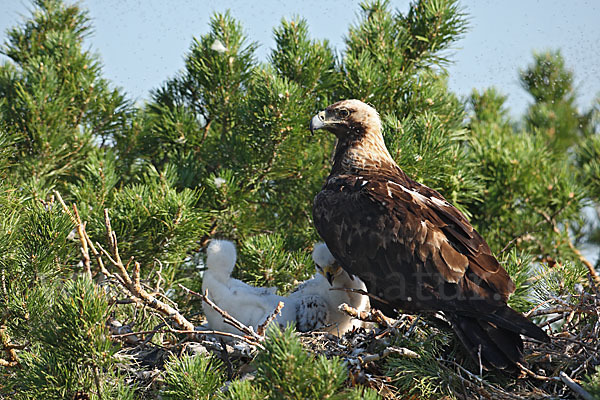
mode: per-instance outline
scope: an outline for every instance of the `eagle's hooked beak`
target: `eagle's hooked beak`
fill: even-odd
[[[311,132],[311,136],[314,132],[314,131],[325,127],[325,111],[321,111],[315,115],[311,120],[310,123],[309,128]]]

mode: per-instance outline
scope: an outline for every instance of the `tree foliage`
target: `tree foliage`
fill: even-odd
[[[232,384],[224,398],[235,400],[250,399],[312,399],[364,399],[369,400],[378,398],[375,391],[357,388],[350,390],[345,388],[344,383],[347,378],[347,370],[343,362],[339,358],[327,359],[325,355],[313,356],[304,350],[293,328],[289,327],[282,332],[277,328],[271,329],[263,352],[258,355],[255,361],[257,369],[255,381],[239,381]]]
[[[388,0],[363,1],[340,50],[310,36],[309,24],[301,17],[283,19],[273,31],[275,45],[265,60],[257,60],[257,47],[231,12],[215,13],[205,31],[191,41],[182,72],[157,83],[145,104],[136,107],[126,94],[103,77],[100,57],[85,48],[91,28],[89,15],[77,5],[59,0],[34,0],[31,15],[6,33],[1,51],[8,58],[0,67],[0,341],[0,361],[18,362],[18,368],[0,366],[0,398],[183,398],[378,398],[377,392],[361,387],[349,388],[348,365],[341,359],[308,353],[292,329],[271,331],[263,349],[252,362],[254,380],[240,380],[226,361],[182,352],[180,328],[121,296],[95,266],[88,277],[72,217],[74,204],[97,248],[110,249],[111,239],[106,236],[104,209],[109,216],[125,264],[131,256],[141,264],[142,283],[167,303],[192,315],[201,313],[200,302],[193,302],[176,283],[201,288],[201,253],[210,237],[229,238],[238,244],[237,277],[251,284],[274,287],[286,294],[314,271],[309,252],[318,238],[311,221],[312,200],[328,174],[333,141],[327,134],[311,136],[306,124],[316,111],[341,98],[357,98],[373,104],[382,116],[385,141],[393,157],[409,175],[439,191],[468,216],[518,285],[509,303],[523,313],[559,297],[573,305],[582,285],[588,285],[586,262],[576,246],[600,237],[591,226],[585,205],[600,206],[600,169],[599,102],[580,112],[572,74],[559,50],[536,53],[520,75],[522,86],[533,99],[523,118],[512,119],[500,89],[483,89],[462,100],[448,89],[446,67],[455,44],[468,30],[466,12],[456,0],[414,0],[406,12],[392,9]],[[462,388],[439,358],[450,355],[460,362],[467,360],[451,334],[438,334],[426,327],[413,336],[394,336],[393,343],[419,349],[420,359],[391,358],[384,369],[401,395],[429,398],[451,396]],[[128,354],[127,341],[107,328],[115,320],[127,321],[135,331],[155,331],[147,342],[173,354],[156,362],[159,377],[155,386],[140,385],[139,365]],[[597,392],[596,357],[578,373],[590,373],[586,386]],[[61,193],[70,211],[66,212],[55,193]],[[14,361],[7,343],[19,350]]]

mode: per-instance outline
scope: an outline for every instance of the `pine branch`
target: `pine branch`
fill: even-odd
[[[585,258],[581,252],[575,247],[571,240],[567,237],[565,240],[568,246],[583,264],[585,265],[594,281],[595,285],[600,288],[600,277],[591,262]],[[561,233],[554,218],[549,216],[543,211],[539,211],[539,213],[547,222],[551,224],[553,230],[560,238]]]
[[[132,258],[128,261],[127,266],[133,261],[134,266],[133,271],[133,280],[127,271],[127,267],[123,263],[119,252],[116,234],[112,229],[108,213],[108,209],[104,209],[106,232],[111,252],[110,254],[100,246],[101,250],[116,268],[121,279],[121,283],[126,290],[131,294],[133,300],[140,304],[148,306],[162,315],[173,320],[179,326],[190,332],[194,332],[194,325],[190,322],[174,308],[153,296],[144,289],[140,283],[140,264]]]
[[[100,378],[97,364],[92,366],[93,377],[97,392],[97,395],[100,400],[102,400],[102,392]]]

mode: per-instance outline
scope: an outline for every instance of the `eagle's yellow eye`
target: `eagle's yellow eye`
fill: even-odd
[[[338,111],[338,115],[342,118],[346,118],[348,117],[350,113],[349,110],[345,109],[341,109]]]

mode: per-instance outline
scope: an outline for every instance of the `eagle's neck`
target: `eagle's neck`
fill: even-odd
[[[359,174],[383,168],[398,167],[388,151],[382,136],[380,130],[373,129],[364,131],[351,137],[345,136],[338,138],[334,154],[333,165],[331,175],[350,174]]]

